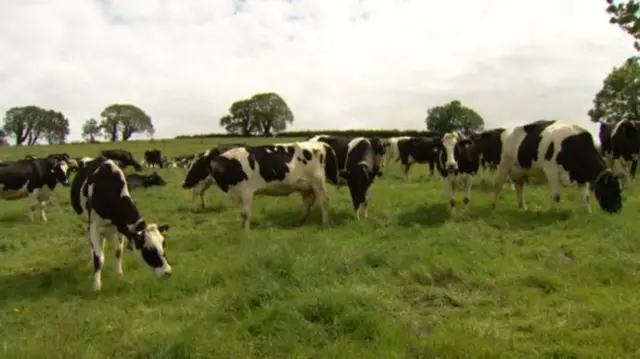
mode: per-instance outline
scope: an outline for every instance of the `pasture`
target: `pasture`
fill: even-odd
[[[514,192],[506,185],[497,210],[490,211],[491,181],[486,173],[475,178],[470,211],[451,219],[447,213],[444,185],[440,177],[429,178],[426,166],[414,165],[408,182],[403,181],[399,164],[391,164],[371,187],[369,217],[356,223],[347,189],[330,187],[330,228],[321,228],[319,208],[315,207],[306,225],[299,227],[300,196],[255,198],[251,233],[241,232],[239,210],[214,186],[206,194],[208,209],[199,211],[189,192],[180,188],[186,169],[157,170],[169,185],[131,192],[146,220],[172,225],[167,237],[167,252],[175,273],[168,279],[158,279],[126,250],[123,279],[116,278],[113,248],[108,242],[101,293],[91,291],[92,268],[88,262],[88,248],[81,221],[69,205],[69,189],[59,186],[47,209],[49,223],[29,223],[26,201],[2,202],[0,218],[0,357],[5,358],[394,358],[617,358],[640,356],[640,300],[637,296],[640,277],[639,200],[637,188],[624,189],[625,207],[619,216],[606,215],[592,200],[593,216],[584,214],[575,188],[564,188],[560,211],[550,213],[550,192],[545,184],[525,188],[529,211],[517,210]],[[96,156],[101,148],[124,148],[141,160],[145,149],[159,148],[166,157],[198,152],[220,143],[245,141],[241,139],[215,139],[2,148],[0,155],[6,159],[62,152],[75,156]]]

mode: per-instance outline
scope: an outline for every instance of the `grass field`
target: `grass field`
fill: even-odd
[[[491,194],[487,174],[475,181],[470,213],[448,218],[442,180],[428,178],[425,166],[413,167],[409,183],[402,181],[398,165],[393,166],[372,186],[369,218],[355,222],[347,190],[330,187],[331,227],[321,228],[319,209],[315,208],[306,226],[297,226],[300,207],[299,195],[283,198],[258,197],[254,204],[252,232],[241,233],[239,210],[216,187],[207,192],[208,210],[196,211],[189,192],[179,188],[187,171],[180,169],[159,170],[169,186],[133,192],[133,196],[146,219],[171,225],[166,249],[175,273],[169,280],[159,280],[127,250],[123,279],[116,279],[112,246],[107,251],[102,293],[91,291],[92,268],[88,264],[87,244],[80,220],[70,208],[68,188],[59,187],[48,209],[49,224],[29,223],[26,201],[2,202],[0,244],[0,358],[156,358],[611,358],[640,357],[640,298],[637,293],[640,276],[640,222],[638,216],[640,197],[634,187],[625,191],[625,207],[619,216],[605,215],[593,200],[594,215],[585,216],[575,189],[565,188],[559,212],[548,212],[550,195],[546,186],[527,187],[528,212],[517,210],[514,192],[505,185],[500,208],[489,211]],[[170,156],[201,151],[212,146],[215,140],[185,140],[111,145],[73,145],[58,147],[0,148],[2,157],[10,158],[66,151],[73,156],[97,154],[100,148],[126,148],[142,159],[143,150],[153,147]]]

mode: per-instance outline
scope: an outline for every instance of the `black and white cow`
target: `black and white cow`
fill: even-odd
[[[41,221],[47,222],[47,217],[45,211],[46,204],[49,200],[57,184],[60,183],[64,186],[69,186],[67,162],[59,161],[53,158],[43,158],[41,159],[24,159],[12,162],[4,162],[0,167],[0,184],[2,187],[0,193],[0,198],[7,200],[17,200],[29,197],[29,217],[33,222],[35,218],[35,213],[39,208]]]
[[[89,244],[94,267],[93,288],[97,292],[102,288],[101,273],[104,262],[104,254],[105,238],[111,238],[115,246],[115,254],[117,261],[117,275],[122,276],[123,235],[128,241],[130,248],[134,247],[140,258],[161,278],[172,275],[172,269],[166,257],[164,248],[165,240],[163,233],[169,229],[169,225],[157,225],[153,223],[147,223],[140,214],[129,192],[124,174],[114,161],[101,156],[94,160],[87,163],[85,167],[79,170],[71,186],[71,204],[75,212],[85,220],[87,224]]]
[[[620,179],[608,167],[596,148],[593,138],[587,130],[576,125],[557,121],[538,121],[528,124],[506,129],[501,135],[502,151],[500,163],[496,172],[493,206],[495,208],[506,177],[510,172],[517,194],[519,208],[527,209],[524,197],[524,183],[528,173],[534,166],[542,169],[548,181],[552,194],[553,208],[556,208],[560,198],[560,187],[577,182],[583,204],[587,212],[591,214],[589,185],[594,189],[596,199],[603,210],[611,214],[620,212],[622,208],[621,186]]]
[[[453,211],[456,205],[455,194],[456,187],[461,183],[464,194],[463,202],[466,210],[470,202],[473,179],[480,167],[480,156],[477,150],[476,144],[470,139],[455,131],[444,134],[441,139],[431,139],[431,143],[436,144],[435,151],[427,151],[437,153],[437,160],[436,165],[439,173],[446,182],[449,198],[450,210]]]
[[[432,137],[399,137],[390,142],[389,151],[399,155],[393,160],[397,162],[398,158],[402,164],[405,180],[408,180],[408,174],[411,167],[414,163],[425,164],[429,164],[430,176],[433,176],[439,152],[436,152],[432,146],[434,139],[438,140],[441,137]]]
[[[344,184],[348,185],[349,190],[354,208],[356,218],[360,219],[360,207],[365,218],[368,216],[368,191],[375,178],[382,175],[380,168],[380,161],[385,152],[376,151],[376,149],[369,139],[362,137],[353,138],[347,137],[319,135],[309,139],[310,142],[323,142],[329,145],[333,150],[337,158],[337,162],[340,169],[337,186]]]
[[[130,191],[142,187],[146,188],[154,186],[166,186],[166,181],[155,171],[150,174],[137,174],[135,173],[126,175],[126,180]]]
[[[137,162],[130,151],[123,150],[119,149],[114,149],[110,150],[105,150],[101,151],[101,155],[116,162],[119,166],[119,167],[123,169],[129,166],[133,166],[136,171],[141,171],[142,167],[140,163]]]
[[[263,196],[287,196],[295,192],[301,193],[303,203],[300,224],[305,222],[314,203],[318,203],[322,213],[322,225],[327,225],[329,220],[328,209],[328,197],[325,179],[337,184],[338,169],[335,154],[329,145],[317,142],[297,142],[299,143],[278,144],[250,147],[235,147],[212,159],[209,163],[210,171],[216,185],[232,199],[239,203],[241,210],[242,226],[245,230],[249,230],[253,199],[255,195]],[[184,182],[183,188],[188,189],[190,183]]]
[[[195,154],[188,171],[183,184],[183,188],[188,189],[192,189],[192,201],[195,202],[199,197],[200,201],[200,208],[204,209],[206,206],[204,194],[215,182],[211,174],[210,167],[210,163],[214,158],[231,149],[234,148],[246,146],[245,144],[235,143],[233,144],[224,144],[201,153]]]
[[[164,167],[164,165],[161,151],[157,149],[151,149],[153,150],[148,150],[144,152],[144,160],[146,165],[150,167],[153,167],[158,166],[162,168]]]
[[[612,124],[601,124],[599,132],[599,137],[601,145],[601,151],[609,167],[617,174],[622,175],[624,179],[623,183],[627,183],[634,179],[636,174],[638,159],[640,155],[640,122],[629,120],[622,120]]]

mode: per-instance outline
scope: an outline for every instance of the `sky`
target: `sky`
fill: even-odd
[[[486,128],[516,125],[544,118],[571,121],[596,132],[586,114],[607,73],[634,53],[632,39],[616,26],[609,24],[604,1],[564,0],[458,0],[450,2],[430,0],[65,0],[0,0],[0,113],[14,106],[32,104],[61,111],[71,120],[71,140],[79,140],[83,121],[98,116],[111,103],[132,103],[151,116],[158,139],[184,134],[225,132],[217,123],[233,102],[260,92],[277,92],[286,100],[296,117],[291,129],[321,129],[376,128],[425,129],[426,109],[457,99],[478,112],[485,120]]]

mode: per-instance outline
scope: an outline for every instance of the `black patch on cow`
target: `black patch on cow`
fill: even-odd
[[[446,178],[450,175],[467,174],[474,175],[478,172],[480,165],[480,155],[474,142],[469,139],[462,139],[457,142],[454,147],[454,158],[458,165],[458,169],[455,171],[450,173],[445,167],[446,157],[446,151],[442,145],[435,147],[438,151],[437,169],[440,175],[444,178]]]
[[[433,174],[435,166],[440,154],[441,149],[441,142],[440,138],[434,137],[410,137],[412,138],[399,140],[397,143],[400,161],[403,167],[405,175],[407,175],[413,163],[428,164],[431,173]]]
[[[337,185],[339,181],[339,175],[340,169],[338,164],[337,157],[333,148],[327,144],[325,144],[325,148],[326,160],[324,164],[325,174],[326,178],[328,179],[331,184]],[[320,156],[322,160],[322,155],[320,155]]]
[[[4,190],[18,190],[26,184],[28,193],[32,193],[36,189],[45,187],[54,190],[58,182],[63,183],[68,183],[68,179],[67,175],[60,166],[60,161],[54,158],[38,158],[34,159],[23,159],[16,161],[3,163],[0,167],[0,184]]]
[[[74,210],[78,215],[82,215],[85,204],[81,203],[81,192],[84,197],[88,197],[88,188],[85,184],[89,176],[99,168],[102,164],[108,160],[106,157],[101,156],[86,163],[84,167],[80,168],[78,172],[75,176],[71,184],[70,195],[70,201]]]
[[[160,150],[156,149],[151,149],[153,150],[148,150],[144,152],[144,158],[148,165],[159,165],[161,168],[165,166],[164,165],[162,158],[162,154]]]
[[[142,187],[146,188],[154,186],[164,186],[168,183],[161,178],[157,172],[153,172],[147,175],[137,174],[127,174],[126,177],[127,183],[129,190],[133,190]]]
[[[544,159],[548,161],[549,161],[552,159],[554,152],[554,143],[552,140],[546,150]]]
[[[540,143],[542,138],[541,133],[556,121],[551,121],[541,120],[522,126],[525,135],[520,144],[517,155],[518,163],[523,169],[530,169],[532,165],[538,158],[538,152]]]
[[[130,151],[119,149],[113,149],[111,150],[105,150],[101,151],[101,155],[116,162],[121,168],[125,168],[129,166],[133,166],[136,171],[142,171],[142,166],[135,159]]]
[[[478,153],[482,156],[481,163],[484,166],[496,166],[500,163],[502,152],[502,143],[501,136],[505,130],[504,128],[498,128],[496,129],[488,130],[480,133],[471,135],[471,138],[476,145]]]
[[[187,174],[183,183],[182,188],[187,189],[192,188],[209,176],[211,172],[210,164],[214,158],[234,148],[247,146],[245,144],[236,143],[230,144],[221,145],[210,150],[208,155],[204,157],[204,153],[199,154],[198,158],[194,161]],[[196,154],[191,156],[195,158]]]
[[[312,153],[306,149],[303,149],[302,152],[302,154],[304,158],[306,161],[310,161],[312,158]]]
[[[224,192],[228,192],[229,188],[238,184],[248,179],[247,175],[244,171],[240,162],[236,159],[223,156],[218,156],[211,161],[211,173],[218,187]]]

